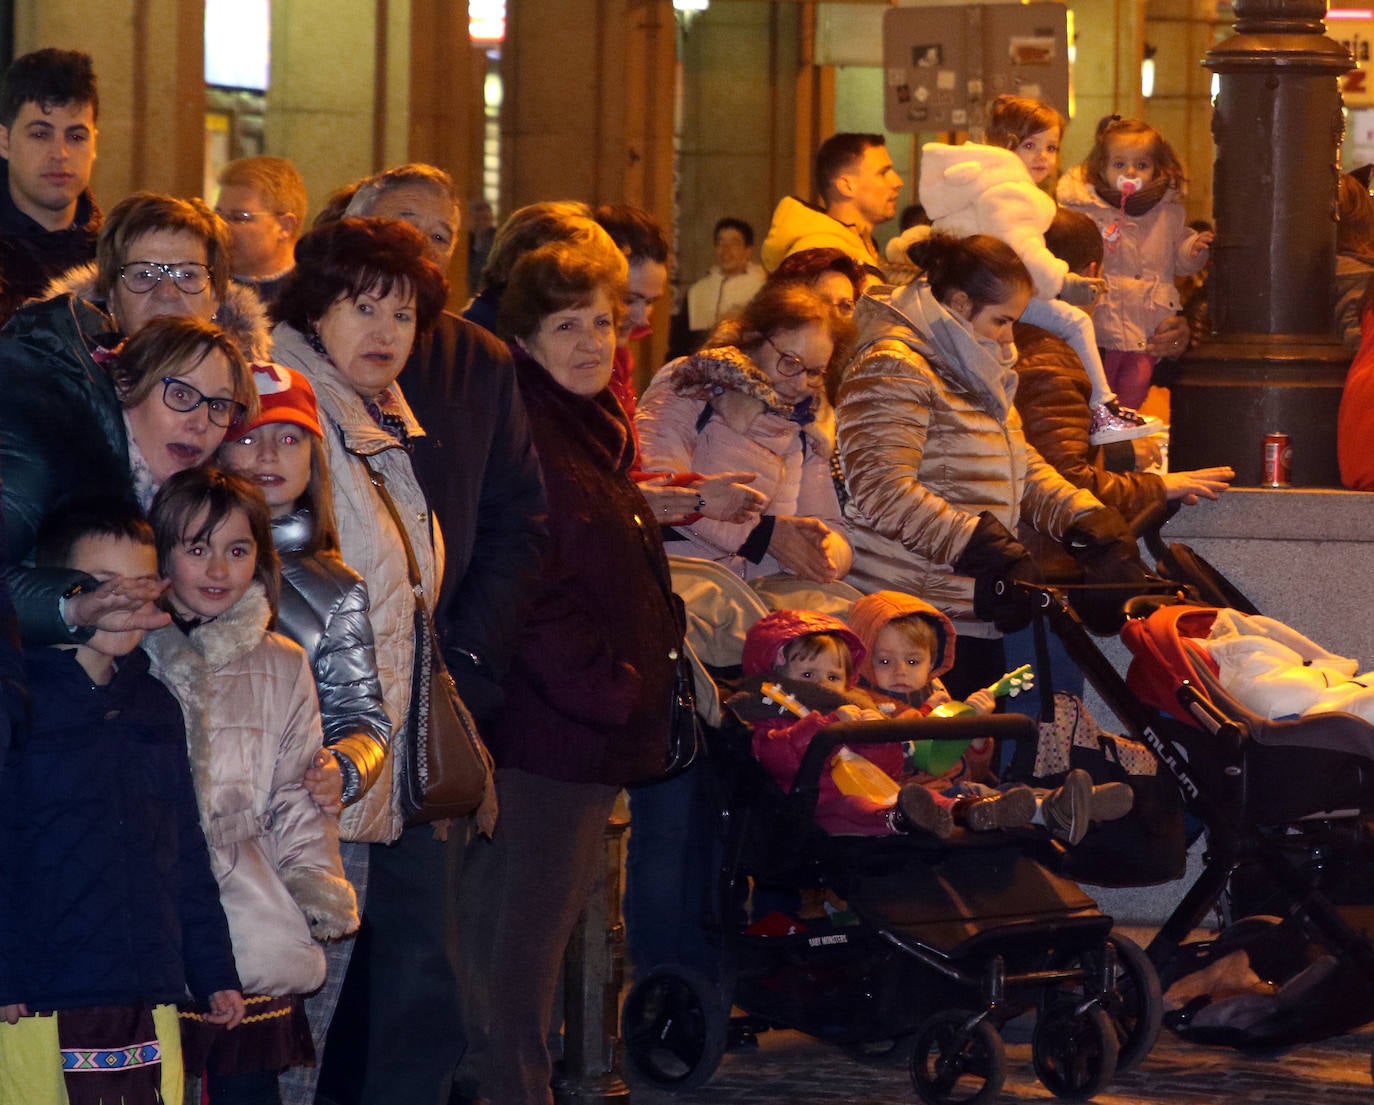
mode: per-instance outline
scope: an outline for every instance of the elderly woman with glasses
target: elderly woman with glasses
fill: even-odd
[[[82,320],[87,337],[109,347],[119,339],[108,336],[110,330],[130,337],[152,319],[162,317],[192,317],[214,322],[230,334],[250,362],[266,361],[270,342],[266,312],[252,289],[230,282],[228,227],[203,201],[144,192],[129,196],[111,210],[98,236],[96,262],[69,271],[51,284],[44,294],[51,299],[68,293],[105,311],[98,328],[87,320]]]
[[[725,320],[698,354],[665,365],[646,390],[636,414],[643,466],[648,471],[756,472],[752,487],[766,496],[763,508],[740,524],[696,516],[664,533],[671,554],[713,560],[745,579],[783,571],[823,585],[840,579],[848,572],[852,557],[828,465],[835,444],[833,412],[823,395],[823,381],[842,347],[847,328],[826,300],[803,284],[766,285],[738,316]]]

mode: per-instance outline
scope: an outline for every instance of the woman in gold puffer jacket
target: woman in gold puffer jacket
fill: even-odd
[[[858,313],[859,347],[846,372],[837,401],[839,443],[847,484],[855,563],[848,580],[866,592],[895,588],[924,598],[953,619],[960,636],[955,668],[947,681],[956,697],[996,679],[1004,671],[1000,632],[1024,624],[1025,615],[995,600],[992,584],[999,576],[1038,581],[1033,560],[1013,535],[1020,520],[1056,538],[1075,537],[1088,547],[1120,549],[1125,523],[1090,494],[1069,484],[1026,443],[1013,402],[1016,384],[1012,327],[1033,291],[1030,276],[1009,246],[983,235],[960,240],[935,235],[910,247],[911,258],[922,274],[911,284],[866,295]]]

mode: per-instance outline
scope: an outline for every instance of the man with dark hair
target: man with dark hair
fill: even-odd
[[[625,313],[621,323],[615,354],[615,366],[610,387],[632,420],[634,414],[636,399],[632,356],[628,342],[648,337],[652,332],[652,315],[654,306],[667,290],[669,246],[661,226],[647,211],[628,205],[601,205],[594,210],[593,217],[625,255],[629,263]]]
[[[0,179],[0,324],[7,320],[25,300],[39,294],[53,277],[93,259],[101,214],[88,189],[96,153],[98,96],[91,58],[86,53],[48,48],[22,56],[12,63],[0,87]]]
[[[726,217],[717,221],[714,230],[714,245],[717,263],[708,274],[689,288],[686,302],[687,327],[691,337],[693,350],[699,346],[711,329],[721,318],[742,308],[761,287],[766,277],[762,267],[753,260],[754,232],[750,224],[738,218]]]
[[[621,339],[636,340],[652,334],[652,314],[655,302],[663,296],[667,286],[669,246],[661,226],[647,211],[628,205],[601,205],[594,210],[594,218],[608,233],[630,262],[625,320],[622,325]]]
[[[762,253],[763,268],[771,272],[789,255],[810,248],[839,248],[881,277],[880,257],[871,235],[875,226],[896,216],[896,201],[904,182],[894,169],[881,134],[839,133],[824,141],[816,154],[815,187],[822,206],[817,208],[793,196],[784,197],[776,207]]]

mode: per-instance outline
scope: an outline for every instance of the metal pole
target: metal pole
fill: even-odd
[[[623,841],[629,819],[614,814],[605,827],[605,882],[599,882],[575,928],[564,962],[564,1058],[553,1085],[556,1105],[582,1105],[586,1103],[630,1103],[630,1093],[621,1076],[621,1056],[619,1044],[619,999],[623,977],[624,929],[620,908]]]
[[[1333,334],[1336,187],[1342,122],[1338,77],[1352,66],[1347,49],[1324,35],[1325,0],[1235,0],[1236,34],[1208,52],[1204,64],[1220,78],[1211,126],[1217,150],[1214,171],[1214,212],[1217,229],[1208,299],[1216,334],[1187,357],[1172,393],[1171,465],[1181,470],[1226,463],[1235,467],[1240,485],[1259,485],[1263,437],[1270,431],[1284,431],[1292,437],[1294,486],[1340,486],[1335,444],[1336,414],[1349,357]]]

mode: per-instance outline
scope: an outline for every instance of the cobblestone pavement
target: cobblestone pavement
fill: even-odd
[[[1200,1047],[1182,1041],[1165,1030],[1150,1057],[1093,1099],[1098,1105],[1231,1105],[1370,1105],[1374,1098],[1369,1067],[1374,1025],[1361,1032],[1293,1050],[1278,1058],[1250,1058],[1229,1049]],[[784,1105],[822,1103],[850,1105],[909,1105],[917,1100],[905,1071],[866,1066],[849,1059],[838,1049],[793,1032],[762,1033],[757,1052],[727,1054],[712,1081],[697,1091],[673,1095],[630,1077],[633,1105]],[[1009,1077],[998,1101],[1005,1103],[1054,1101],[1052,1095],[1034,1079],[1028,1043],[1007,1043]]]

